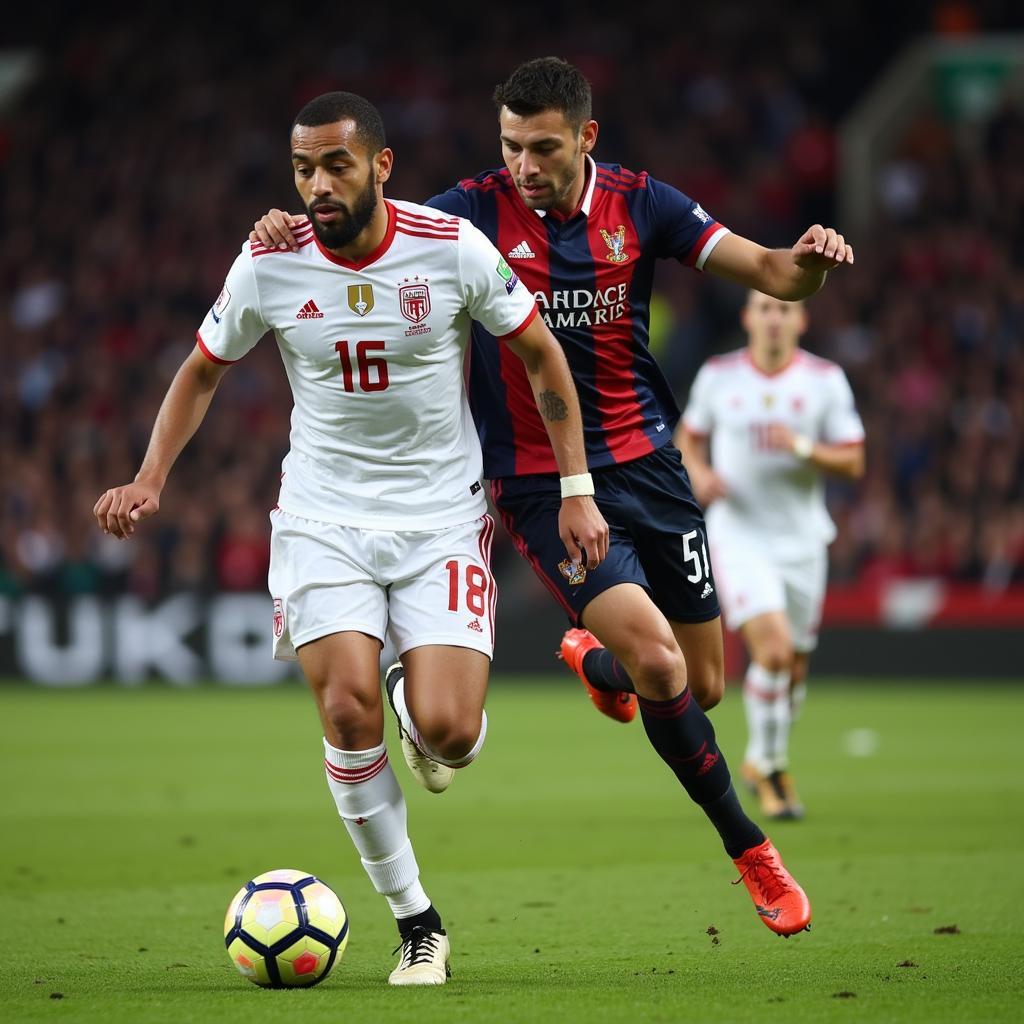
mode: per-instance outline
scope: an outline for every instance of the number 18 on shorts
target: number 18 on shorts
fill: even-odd
[[[399,654],[415,647],[436,644],[470,648],[493,656],[496,588],[490,569],[490,553],[495,525],[489,514],[459,526],[427,531],[379,531],[308,520],[278,509],[271,514],[272,533],[269,584],[274,601],[274,657],[294,661],[296,648],[334,632],[357,631],[384,641],[388,629]]]

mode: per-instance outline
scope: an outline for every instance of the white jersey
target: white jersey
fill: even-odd
[[[684,415],[684,425],[693,434],[710,436],[711,463],[728,488],[728,496],[713,502],[705,517],[714,543],[725,543],[738,532],[765,540],[780,558],[799,557],[834,540],[835,528],[825,506],[823,472],[792,454],[766,447],[766,427],[780,422],[812,440],[833,444],[862,443],[864,432],[847,379],[839,365],[800,350],[783,370],[769,375],[757,369],[745,349],[708,361],[698,373]]]
[[[481,453],[465,393],[463,362],[472,319],[498,338],[518,335],[536,314],[536,303],[486,237],[468,221],[410,203],[387,201],[388,227],[380,247],[358,262],[343,260],[322,247],[309,224],[298,231],[299,252],[283,252],[247,242],[229,272],[224,288],[199,330],[198,345],[215,362],[236,362],[269,330],[274,331],[294,396],[289,451],[284,460],[279,505],[284,511],[308,519],[378,530],[433,530],[475,520],[485,511]]]

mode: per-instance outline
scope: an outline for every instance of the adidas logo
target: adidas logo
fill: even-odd
[[[468,628],[479,633],[483,633],[483,629],[478,619],[474,618],[470,623],[469,621],[467,628]]]
[[[316,319],[323,318],[324,314],[319,310],[313,299],[309,299],[297,314],[296,319]]]
[[[719,759],[719,753],[707,753],[703,762],[697,773],[698,776],[702,776],[712,769]]]
[[[713,593],[714,593],[714,589],[710,583],[711,582],[706,582],[703,591],[701,595],[701,599],[704,599],[708,597]]]
[[[526,240],[523,240],[510,251],[508,252],[507,257],[510,259],[535,259],[536,255]]]

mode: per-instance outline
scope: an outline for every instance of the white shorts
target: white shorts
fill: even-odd
[[[359,631],[384,642],[389,631],[399,654],[416,647],[435,644],[471,648],[493,657],[496,586],[490,570],[490,552],[495,523],[489,514],[466,524],[434,531],[376,531],[309,520],[276,509],[270,514],[272,529],[269,586],[273,601],[274,658],[295,661],[297,647],[338,631]]]
[[[790,623],[794,650],[808,653],[816,648],[827,579],[827,549],[823,547],[818,551],[799,558],[783,560],[772,556],[769,539],[759,543],[755,539],[731,534],[725,538],[720,533],[712,542],[713,569],[725,622],[729,629],[738,630],[751,619],[767,612],[782,611]]]

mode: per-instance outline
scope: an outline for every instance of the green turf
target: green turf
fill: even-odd
[[[646,745],[641,727],[612,724],[592,711],[569,677],[543,687],[496,680],[489,700],[490,732],[483,757],[440,798],[407,786],[412,832],[428,890],[444,913],[453,943],[453,978],[445,990],[391,991],[383,981],[392,964],[393,923],[360,868],[325,789],[313,706],[299,686],[268,690],[100,690],[59,693],[0,687],[0,900],[0,1018],[13,1021],[136,1022],[415,1022],[984,1021],[1021,1019],[1023,944],[1021,923],[1024,765],[1021,732],[1024,691],[1018,687],[820,684],[795,735],[795,770],[811,813],[803,824],[776,824],[771,834],[814,901],[814,931],[784,942],[762,927],[712,832]],[[343,896],[353,925],[346,957],[320,987],[306,991],[261,991],[237,975],[220,941],[223,910],[240,883],[265,869],[288,866],[318,873]],[[714,715],[724,750],[738,763],[743,738],[739,695],[732,691]],[[878,748],[870,757],[849,754],[848,733],[873,729]]]

